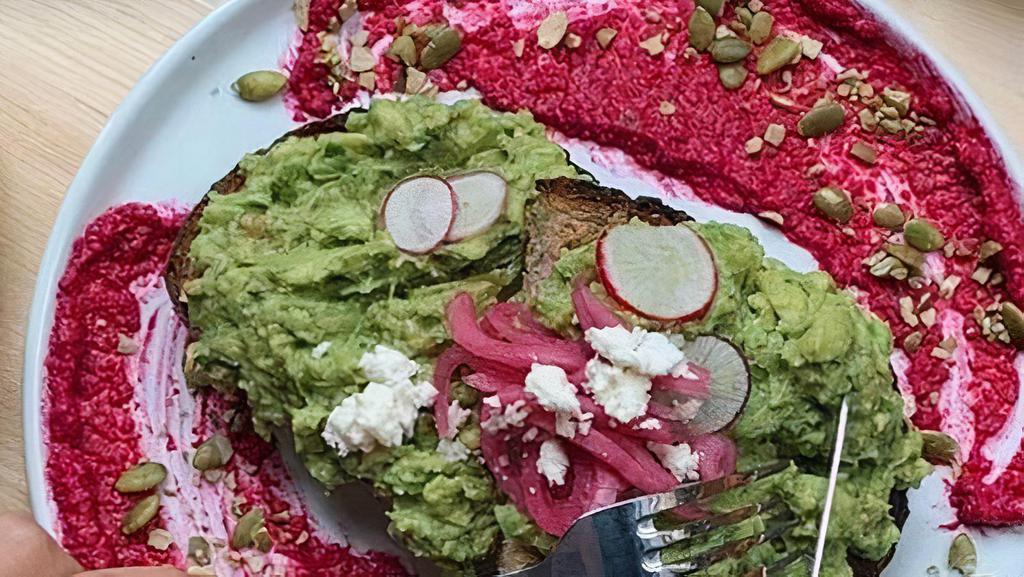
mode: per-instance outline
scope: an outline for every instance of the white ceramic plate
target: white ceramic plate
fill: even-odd
[[[279,0],[234,0],[211,14],[168,51],[139,82],[109,120],[68,191],[51,234],[40,269],[27,333],[24,374],[24,426],[28,480],[33,511],[38,522],[52,532],[54,513],[44,478],[45,452],[41,422],[43,366],[55,303],[56,287],[73,242],[87,222],[115,204],[131,200],[154,201],[173,199],[193,203],[247,151],[262,147],[295,125],[277,100],[257,105],[245,103],[230,94],[230,82],[249,70],[278,67],[295,30],[289,1]],[[952,533],[936,528],[953,518],[943,497],[943,479],[937,474],[929,478],[920,490],[911,492],[911,515],[895,558],[885,573],[887,577],[924,577],[929,566],[945,567],[945,556]],[[903,39],[931,57],[939,71],[957,87],[1008,162],[1011,175],[1019,183],[1024,182],[1022,166],[982,104],[959,75],[880,0],[863,0],[866,5],[903,34]],[[1024,532],[1007,530],[972,531],[979,542],[980,573],[1001,577],[1024,577],[1021,551],[1024,547]],[[800,270],[815,268],[814,259],[750,216],[729,213],[698,202],[676,202],[699,220],[713,219],[741,223],[759,236],[771,254]],[[589,162],[586,146],[569,142],[574,161],[593,171],[605,184],[640,194],[657,194],[659,190],[642,171],[619,170],[615,175]]]

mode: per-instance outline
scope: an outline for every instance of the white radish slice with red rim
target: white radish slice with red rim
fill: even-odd
[[[454,192],[457,208],[455,219],[447,237],[448,241],[458,241],[486,231],[504,212],[507,193],[507,183],[500,175],[487,171],[478,171],[449,177],[447,180]]]
[[[382,218],[385,228],[391,236],[396,246],[402,251],[413,254],[423,254],[431,251],[442,243],[452,227],[456,212],[456,207],[452,188],[445,180],[436,177],[416,176],[399,182],[386,197],[382,209]]]
[[[709,395],[703,402],[696,414],[686,425],[688,432],[694,435],[703,435],[723,430],[732,425],[745,408],[750,392],[750,373],[748,364],[744,356],[736,346],[725,340],[711,336],[701,336],[685,343],[681,348],[686,357],[687,361],[705,368],[710,374]]]
[[[685,225],[667,226],[653,226],[630,224],[609,228],[599,240],[597,247],[597,261],[599,276],[608,294],[626,308],[644,317],[667,321],[686,321],[702,317],[710,308],[717,290],[717,272],[712,254],[705,242],[697,233]]]

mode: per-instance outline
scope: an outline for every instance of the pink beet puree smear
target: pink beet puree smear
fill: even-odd
[[[64,547],[87,569],[117,566],[172,564],[185,568],[188,539],[194,536],[206,537],[215,547],[214,566],[220,576],[259,575],[310,577],[332,574],[377,577],[406,575],[396,558],[378,553],[360,554],[324,535],[308,515],[277,451],[252,431],[244,400],[205,389],[194,394],[186,388],[181,368],[187,331],[177,316],[163,283],[161,271],[186,213],[184,209],[132,203],[112,208],[92,222],[74,245],[65,275],[61,279],[47,362],[44,425],[48,440],[46,475],[55,512],[55,530]],[[143,529],[128,537],[120,533],[120,518],[142,497],[122,495],[112,488],[119,474],[142,459],[162,463],[169,472],[161,486],[161,513]],[[234,551],[225,546],[236,521],[232,510],[246,511],[252,507],[262,507],[274,546],[266,555],[252,549]],[[236,453],[219,479],[204,479],[190,466],[191,450],[218,431],[230,438]],[[167,529],[174,543],[164,552],[147,545],[149,531],[155,528]],[[121,334],[138,343],[138,351],[117,350]]]
[[[844,286],[856,287],[862,302],[890,324],[898,347],[915,329],[926,332],[921,348],[900,358],[907,387],[917,405],[912,419],[919,427],[946,431],[961,441],[966,464],[950,495],[962,523],[1002,525],[1024,523],[1024,454],[1020,451],[1021,419],[1012,420],[1020,387],[1011,346],[985,341],[971,313],[975,306],[1024,297],[1024,229],[1015,190],[1001,158],[981,126],[926,58],[903,45],[873,15],[849,0],[773,0],[765,5],[775,19],[775,32],[789,30],[824,42],[823,55],[792,68],[792,89],[788,89],[779,73],[759,78],[753,71],[740,91],[725,91],[707,54],[684,57],[687,41],[686,22],[694,8],[693,2],[596,1],[587,3],[514,1],[470,2],[369,0],[359,3],[371,47],[394,36],[396,16],[417,23],[447,21],[463,30],[463,50],[441,70],[430,72],[430,79],[444,91],[463,82],[480,92],[486,105],[505,110],[530,109],[538,120],[567,135],[623,150],[642,166],[686,182],[700,199],[740,212],[776,211],[785,218],[782,230],[791,241],[807,249]],[[796,135],[796,121],[828,91],[835,92],[837,74],[852,67],[867,73],[877,92],[889,86],[911,92],[913,110],[938,122],[910,139],[863,132],[856,117],[862,105],[838,97],[846,109],[846,124],[831,135],[811,141]],[[880,202],[898,202],[905,211],[931,220],[966,254],[947,257],[940,252],[930,255],[926,273],[935,282],[915,291],[905,283],[872,277],[861,261],[879,250],[884,238],[872,224],[871,209]],[[308,32],[299,50],[291,85],[301,113],[322,117],[348,97],[354,87],[348,83],[330,105],[307,94],[324,95],[326,68],[305,66],[312,49]],[[857,212],[847,228],[823,219],[811,205],[812,193],[826,185],[840,186],[851,193]],[[535,31],[542,18],[554,9],[568,10],[570,30],[584,40],[579,48],[540,49]],[[977,262],[975,247],[987,238],[1005,246],[993,264],[1008,280],[999,287],[982,286],[970,278]],[[927,293],[940,321],[930,328],[910,327],[900,316],[898,299],[910,295],[916,304]],[[763,133],[771,122],[786,127],[786,141],[752,156],[745,153],[744,142]],[[850,157],[849,149],[859,139],[879,152],[873,166]],[[638,44],[661,31],[669,34],[664,53],[652,57]],[[939,298],[938,282],[954,273],[964,279],[950,299]],[[379,59],[377,86],[389,87],[396,71],[393,61]],[[951,359],[938,359],[930,353],[947,336],[959,345]],[[600,49],[593,36],[602,27],[614,27],[619,33],[607,50]],[[771,104],[769,94],[780,94],[797,103],[787,109]],[[313,0],[313,12],[336,9],[338,0]],[[663,100],[676,106],[673,115],[658,112]],[[521,38],[526,48],[517,58],[511,46]],[[733,18],[729,7],[724,22]]]

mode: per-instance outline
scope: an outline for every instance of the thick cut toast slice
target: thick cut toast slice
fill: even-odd
[[[564,249],[572,249],[596,240],[606,228],[637,218],[652,225],[667,225],[692,220],[685,212],[673,209],[656,199],[642,197],[634,199],[615,189],[600,186],[583,179],[558,178],[538,182],[538,196],[527,208],[525,228],[526,239],[524,253],[525,267],[524,288],[531,293],[538,283],[549,275]],[[197,274],[188,256],[192,241],[199,233],[199,222],[209,197],[204,196],[186,219],[174,246],[164,275],[167,289],[183,321],[188,326],[188,308],[182,287]],[[302,137],[344,130],[347,114],[339,114],[322,121],[310,123],[284,135],[271,145],[293,136]],[[221,194],[233,194],[245,184],[245,172],[237,165],[227,175],[211,186],[211,191]],[[877,577],[891,558],[891,553],[879,562],[849,556],[855,577]],[[510,570],[530,559],[529,553],[510,550],[505,546],[498,562],[502,570]],[[890,499],[897,524],[902,527],[907,515],[906,491],[894,491]],[[196,330],[190,327],[191,337],[197,338]],[[271,147],[256,152],[262,155]]]

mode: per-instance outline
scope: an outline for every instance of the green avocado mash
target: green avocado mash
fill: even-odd
[[[731,496],[739,504],[778,495],[801,520],[784,549],[813,548],[821,512],[838,409],[844,395],[849,394],[850,414],[843,459],[843,477],[837,488],[823,575],[841,577],[852,575],[846,560],[847,551],[872,561],[884,557],[900,535],[889,513],[890,491],[915,486],[931,469],[921,457],[922,437],[904,425],[902,398],[894,388],[889,361],[892,340],[887,325],[857,306],[851,296],[837,289],[829,275],[820,272],[800,274],[765,256],[762,248],[747,230],[730,224],[690,224],[710,245],[720,274],[717,295],[707,319],[675,329],[688,335],[711,334],[730,339],[743,350],[751,365],[752,389],[747,406],[731,434],[739,447],[742,469],[776,458],[792,459],[796,465],[780,477]],[[572,322],[571,281],[580,272],[595,265],[593,244],[564,252],[553,272],[538,288],[534,309],[547,324],[566,330]],[[738,575],[758,561],[772,560],[782,556],[772,544],[761,545],[745,562],[716,565],[713,575]]]
[[[502,519],[511,531],[529,532],[525,526],[511,527],[488,472],[474,460],[446,463],[438,453],[431,417],[424,415],[411,444],[340,457],[320,439],[328,414],[347,396],[362,389],[367,382],[357,364],[362,354],[380,343],[400,351],[421,363],[420,377],[429,378],[431,360],[447,340],[443,320],[445,304],[454,294],[467,290],[482,307],[493,302],[501,291],[510,291],[521,270],[523,209],[540,179],[577,175],[562,150],[546,139],[544,129],[527,114],[497,114],[473,100],[446,106],[421,97],[401,102],[376,100],[368,111],[350,113],[345,132],[282,140],[264,153],[248,155],[240,163],[246,181],[239,191],[226,195],[211,193],[189,256],[202,276],[186,285],[191,325],[202,333],[189,350],[190,381],[246,391],[257,431],[268,437],[273,427],[291,426],[297,451],[314,476],[330,488],[354,479],[366,480],[392,501],[392,528],[416,554],[440,560],[455,568],[468,566],[492,552]],[[504,176],[509,192],[504,217],[484,233],[416,258],[400,252],[376,222],[383,196],[397,181],[415,174],[446,175],[484,168]]]

